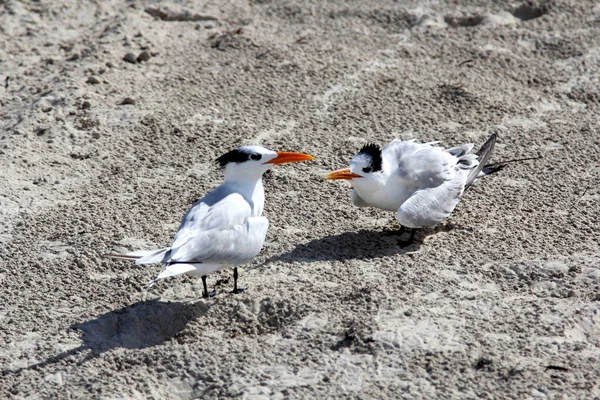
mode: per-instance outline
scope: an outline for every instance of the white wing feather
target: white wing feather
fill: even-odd
[[[446,151],[443,147],[434,146],[428,143],[424,144],[407,141],[394,140],[387,146],[382,151],[384,159],[392,160],[396,163],[397,173],[396,175],[404,184],[417,187],[434,187],[442,184],[444,181],[451,180],[453,176],[453,168],[457,163],[459,159]]]
[[[194,262],[232,264],[236,265],[248,262],[259,253],[264,241],[268,227],[268,221],[265,217],[257,216],[252,216],[252,208],[246,199],[238,193],[232,193],[227,195],[214,204],[210,205],[210,199],[198,201],[185,215],[179,230],[164,261],[165,263],[180,262],[188,263]]]
[[[441,222],[449,216],[459,202],[460,197],[464,191],[464,183],[467,177],[465,173],[463,178],[444,182],[441,186],[421,188],[415,192],[412,196],[401,205],[397,212],[397,219],[401,225],[411,228],[417,228],[433,226]]]
[[[424,144],[396,140],[382,150],[388,153],[389,159],[397,160],[397,171],[395,175],[399,180],[398,184],[408,185],[415,188],[415,192],[405,201],[401,204],[397,212],[397,219],[401,225],[412,228],[431,226],[435,225],[447,218],[457,205],[464,190],[470,171],[478,166],[477,154],[468,154],[472,148],[473,144],[467,144],[457,147],[446,149],[428,143]]]
[[[166,266],[161,271],[156,277],[148,282],[147,285],[148,288],[152,287],[156,282],[162,279],[190,272],[195,270],[196,266],[192,264],[181,263],[179,264],[170,264]]]
[[[204,198],[195,203],[186,213],[171,245],[171,249],[179,248],[200,232],[214,230],[226,230],[237,225],[242,224],[250,218],[252,210],[248,202],[239,193],[231,193],[226,195],[216,203],[212,204]]]

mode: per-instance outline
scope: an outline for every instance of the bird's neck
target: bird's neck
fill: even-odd
[[[233,176],[225,176],[225,183],[234,187],[236,192],[243,196],[250,205],[252,209],[252,216],[261,216],[264,206],[264,189],[262,179],[262,175],[259,176],[254,178],[245,177],[241,178]]]

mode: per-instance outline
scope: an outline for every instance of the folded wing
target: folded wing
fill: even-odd
[[[454,178],[456,165],[464,158],[470,156],[467,154],[471,149],[473,144],[468,144],[458,147],[447,149],[428,143],[423,144],[410,141],[403,141],[395,140],[383,149],[383,152],[389,154],[385,157],[396,162],[397,171],[396,176],[403,184],[412,186],[416,188],[436,187]]]
[[[238,193],[231,193],[213,203],[209,196],[196,203],[186,214],[169,250],[166,254],[162,262],[169,263],[182,262],[189,263],[194,262],[228,264],[236,265],[248,262],[259,253],[264,241],[268,227],[268,220],[261,216],[252,216],[252,208],[246,199]]]
[[[405,184],[413,185],[415,191],[400,207],[397,212],[397,217],[400,224],[407,227],[414,228],[433,226],[447,218],[456,206],[467,185],[470,175],[479,165],[478,156],[469,153],[474,145],[468,144],[448,149],[425,144],[395,141],[391,144],[398,160],[398,167],[397,178]]]
[[[458,179],[445,182],[439,186],[422,188],[418,189],[410,198],[401,205],[397,213],[397,219],[401,225],[411,228],[417,228],[433,226],[439,223],[448,217],[457,205],[461,196],[464,191],[464,181],[467,179],[462,179],[463,183]]]

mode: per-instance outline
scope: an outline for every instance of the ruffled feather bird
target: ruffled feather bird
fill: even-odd
[[[417,228],[431,227],[445,220],[453,211],[463,194],[477,178],[497,172],[505,167],[505,163],[487,164],[496,142],[497,135],[493,133],[476,154],[470,153],[474,144],[466,144],[448,149],[435,145],[440,142],[418,143],[414,140],[405,141],[395,140],[382,149],[374,144],[367,144],[352,158],[349,167],[332,172],[325,177],[329,180],[348,180],[352,186],[351,199],[354,205],[360,207],[372,207],[394,212],[401,227],[400,234],[407,228],[411,230],[409,240],[402,243],[406,245],[412,242]]]

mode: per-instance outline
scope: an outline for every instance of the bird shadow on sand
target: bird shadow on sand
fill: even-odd
[[[78,347],[51,357],[44,361],[26,367],[13,370],[3,370],[0,375],[5,375],[18,373],[24,370],[35,370],[57,363],[66,358],[89,350],[85,357],[76,364],[80,365],[96,357],[100,354],[116,348],[135,349],[141,349],[156,346],[176,336],[186,327],[188,323],[203,316],[208,312],[209,306],[203,302],[192,303],[188,302],[165,302],[158,299],[143,301],[104,314],[81,323],[74,324],[70,328],[81,332],[83,343]]]
[[[316,239],[306,243],[298,245],[290,251],[270,257],[262,263],[258,267],[277,261],[304,261],[308,262],[321,261],[343,261],[353,259],[371,259],[402,254],[413,253],[418,251],[425,236],[435,232],[427,231],[417,232],[415,239],[410,245],[403,247],[399,236],[389,231],[381,231],[361,230],[356,232],[348,232]]]

